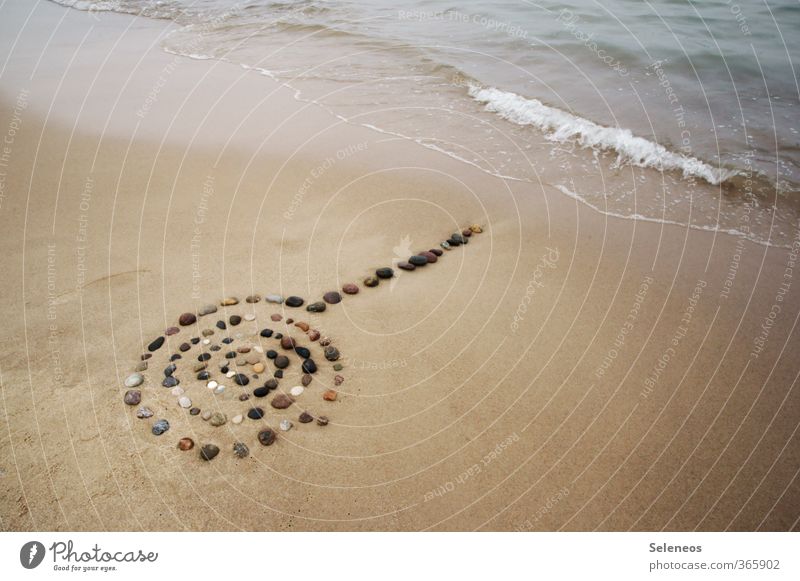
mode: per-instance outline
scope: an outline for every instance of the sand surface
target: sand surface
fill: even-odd
[[[0,93],[0,139],[6,138],[0,213],[3,246],[0,430],[0,527],[5,530],[798,530],[800,514],[800,400],[797,355],[800,281],[793,280],[795,254],[713,233],[605,217],[548,186],[506,182],[415,144],[341,122],[267,79],[223,63],[183,60],[159,51],[157,41],[170,25],[110,14],[97,17],[43,3],[31,13],[12,1],[0,34],[4,63]],[[175,342],[152,357],[143,391],[145,402],[173,427],[158,438],[123,400],[124,383],[148,343],[177,321],[178,314],[231,295],[242,299],[238,313],[255,312],[257,323],[242,323],[242,333],[266,326],[275,305],[244,305],[248,293],[298,295],[312,300],[437,243],[473,222],[486,231],[431,265],[350,297],[319,315],[300,314],[331,337],[342,353],[344,382],[334,403],[320,397],[334,377],[328,363],[302,397],[303,408],[330,416],[329,426],[297,425],[298,404],[283,413],[268,409],[267,425],[289,416],[297,426],[268,448],[257,444],[258,421],[215,428],[186,413],[159,381]],[[175,447],[182,436],[223,449],[211,463]],[[215,405],[202,384],[185,373],[187,393],[205,406]],[[250,446],[250,457],[238,460],[230,449],[237,439]],[[219,404],[230,413],[246,406],[231,395]],[[203,329],[218,320],[213,315],[200,319]]]

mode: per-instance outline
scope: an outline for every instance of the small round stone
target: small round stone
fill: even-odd
[[[313,359],[309,358],[303,361],[302,365],[302,369],[305,374],[314,374],[317,370],[317,366]]]
[[[248,393],[243,393],[239,395],[239,401],[245,401],[249,400],[250,396]]]
[[[138,390],[127,390],[124,396],[124,403],[128,405],[138,405],[141,401],[141,392]]]
[[[279,369],[273,373],[273,377],[278,379],[282,379],[283,377],[283,370]]]
[[[300,358],[305,359],[310,358],[311,354],[310,350],[304,347],[298,346],[296,347],[295,348],[295,352]]]
[[[451,250],[451,245],[446,241],[445,241],[440,244],[440,245],[443,249],[448,251]]]
[[[209,372],[207,371],[201,371],[196,376],[198,380],[207,380],[211,377]]]
[[[307,307],[307,312],[313,312],[318,313],[323,312],[327,309],[325,302],[320,301],[309,304]]]
[[[227,421],[226,415],[220,412],[214,412],[211,416],[209,422],[212,426],[217,427],[224,425]]]
[[[201,447],[200,453],[200,457],[202,460],[209,461],[216,457],[219,454],[220,448],[213,444],[207,444]]]
[[[277,351],[273,350],[268,350],[265,354],[268,359],[276,359],[278,355]]]
[[[247,414],[248,418],[254,420],[258,420],[263,418],[264,414],[263,408],[255,407],[249,410]]]
[[[374,287],[378,286],[379,282],[378,278],[374,276],[368,276],[370,277],[366,277],[363,281],[363,284],[368,287]]]
[[[232,423],[237,425],[242,423],[243,421],[243,417],[241,414],[237,414],[231,419]]]
[[[148,369],[148,362],[146,361],[141,361],[135,366],[135,371],[140,372],[144,371]]]
[[[212,412],[207,410],[204,412],[203,412],[201,416],[204,421],[208,421],[211,417],[212,416]]]
[[[397,264],[397,268],[407,271],[412,271],[416,269],[415,265],[408,262],[401,262]]]
[[[276,313],[271,315],[270,318],[273,322],[278,322],[282,320],[282,315]]]
[[[144,380],[143,374],[137,372],[128,376],[124,381],[124,385],[129,388],[136,387],[142,384]]]
[[[212,329],[204,329],[201,333],[204,337],[208,337],[214,335],[215,333],[216,332]],[[207,344],[209,343],[205,342],[203,343]]]
[[[258,388],[254,389],[253,394],[255,397],[259,397],[259,398],[267,396],[269,392],[269,388],[263,386]]]
[[[394,271],[390,268],[384,267],[376,270],[375,272],[377,277],[381,279],[391,279],[394,275]]]
[[[183,395],[184,391],[184,389],[178,386],[175,387],[171,389],[171,394],[176,397]]]
[[[275,396],[271,401],[271,406],[277,409],[286,409],[294,403],[294,399],[290,396],[286,394],[280,393]]]
[[[428,251],[438,257],[440,257],[443,255],[443,251],[441,249],[435,248],[433,248]]]
[[[186,312],[180,315],[178,322],[182,326],[186,326],[194,324],[196,322],[196,318],[195,314]]]
[[[171,336],[177,334],[181,330],[177,327],[172,326],[172,327],[167,328],[165,331],[165,335],[167,336]]]
[[[240,373],[233,375],[233,379],[236,384],[241,386],[245,386],[249,384],[249,378],[245,375]]]
[[[470,230],[474,233],[482,233],[483,231],[482,227],[479,225],[477,224],[473,224],[470,226]]]
[[[298,328],[304,332],[308,331],[310,327],[308,323],[302,321],[298,321],[294,326]]]
[[[291,388],[290,393],[293,397],[297,397],[301,395],[304,391],[304,387],[302,386],[295,386]]]
[[[359,292],[359,288],[356,284],[352,283],[347,283],[342,286],[342,290],[345,294],[354,295],[358,293]]]
[[[151,430],[153,434],[157,436],[161,435],[167,431],[168,431],[170,427],[169,422],[165,419],[161,419],[156,421],[153,425]]]
[[[324,400],[329,401],[335,401],[337,398],[337,393],[335,390],[329,389],[324,392],[322,396]]]
[[[328,425],[329,421],[327,417],[328,416],[319,416],[317,419],[317,424],[320,426],[324,426]]]
[[[278,355],[274,361],[275,366],[279,369],[284,369],[288,367],[291,361],[286,356],[282,355]]]
[[[428,263],[435,263],[439,260],[436,254],[432,252],[428,251],[425,251],[418,254],[426,258]]]
[[[324,354],[326,359],[332,362],[338,360],[340,356],[340,352],[337,348],[332,346],[325,347]]]
[[[253,294],[246,297],[246,302],[251,304],[260,302],[261,298],[261,296],[257,294]]]
[[[210,353],[202,353],[197,358],[199,362],[205,362],[212,358]]]
[[[190,415],[194,416],[199,415],[201,411],[200,408],[196,407],[192,407],[189,411]]]
[[[340,386],[344,381],[344,377],[340,375],[336,374],[334,378],[334,385],[336,386]]]
[[[230,297],[221,301],[221,306],[233,306],[238,304],[239,302],[238,298],[234,297]]]
[[[182,358],[182,355],[181,355],[177,353],[175,354],[173,354],[169,359],[170,362],[178,360]]]
[[[307,387],[312,382],[313,378],[312,376],[308,374],[304,374],[301,379],[301,384],[305,387]]]
[[[148,346],[148,351],[153,352],[157,350],[162,347],[165,341],[165,337],[161,336],[151,342]]]
[[[176,377],[172,376],[167,376],[162,382],[163,387],[172,388],[178,385],[179,381]]]
[[[273,330],[268,328],[264,328],[260,333],[260,336],[263,337],[268,338],[272,336],[273,332]]]
[[[293,426],[293,424],[290,420],[286,419],[282,419],[284,420],[281,420],[279,426],[281,430],[282,431],[286,432],[290,430]]]
[[[232,326],[236,326],[240,324],[242,320],[242,317],[237,315],[233,315],[229,317],[229,322]]]
[[[246,458],[249,454],[249,448],[242,442],[235,442],[233,445],[233,450],[235,455],[239,458]]]
[[[340,371],[343,369],[343,365],[340,363],[336,363],[333,367],[334,371]]]
[[[256,318],[256,317],[253,313],[249,313],[244,316],[244,320],[250,322],[250,321],[254,321]]]
[[[277,294],[269,294],[264,297],[266,301],[270,303],[279,304],[283,303],[284,300],[282,296]]]
[[[331,304],[338,304],[342,299],[341,294],[335,291],[331,291],[323,294],[323,299],[326,303]]]
[[[465,237],[471,237],[471,236],[473,232],[468,228],[463,230],[462,230],[461,234]]]
[[[187,409],[191,407],[192,406],[192,402],[190,398],[186,396],[183,396],[179,398],[178,402],[181,408]]]
[[[218,382],[214,380],[212,380],[207,383],[207,388],[210,389],[215,389],[217,386],[218,388]]]
[[[266,429],[258,432],[258,437],[259,443],[265,446],[269,446],[273,444],[276,437],[274,432],[270,429]]]
[[[272,378],[265,381],[264,386],[266,388],[269,390],[273,390],[277,388],[279,384],[277,380]]]
[[[194,442],[191,438],[185,437],[187,438],[181,438],[178,443],[177,447],[182,451],[188,451],[194,448]]]
[[[312,422],[314,418],[307,412],[305,411],[300,414],[299,418],[298,418],[301,423],[308,423]]]
[[[226,324],[223,320],[218,320],[215,326],[221,330],[223,330],[227,329],[227,325]]]
[[[319,331],[315,329],[312,329],[307,332],[309,338],[312,342],[318,340],[321,336]]]
[[[265,371],[265,365],[260,362],[256,362],[258,363],[253,364],[252,368],[253,372],[259,374]]]
[[[285,336],[281,338],[280,343],[281,347],[286,350],[289,350],[294,348],[296,344],[295,340],[292,337]]]
[[[146,419],[151,417],[155,414],[150,408],[142,406],[138,409],[136,413],[137,418],[142,419]]]
[[[143,353],[140,358],[143,361],[150,359],[152,357],[152,353]]]
[[[217,306],[212,304],[208,304],[203,306],[199,309],[198,314],[201,316],[203,316],[217,312]]]
[[[415,266],[419,267],[424,266],[428,263],[428,259],[424,256],[420,255],[415,255],[410,257],[408,261]]]
[[[221,341],[225,344],[231,344],[234,340],[234,339],[230,337],[226,337]]]
[[[296,296],[289,296],[285,301],[286,306],[296,308],[302,306],[305,300],[300,297]]]
[[[183,342],[179,347],[180,352],[184,352],[188,351],[191,347],[190,343]]]

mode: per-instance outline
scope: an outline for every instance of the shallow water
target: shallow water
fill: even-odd
[[[496,2],[420,0],[406,3],[329,1],[228,3],[221,0],[147,2],[128,0],[93,2],[59,1],[86,10],[110,10],[174,20],[178,26],[164,43],[164,50],[194,58],[223,59],[292,85],[301,99],[315,101],[343,119],[414,140],[500,176],[555,186],[564,193],[611,215],[654,220],[742,235],[762,243],[789,245],[797,229],[800,156],[798,86],[791,56],[799,53],[800,9],[788,0],[758,4],[716,0],[697,3],[678,0],[570,0],[566,2]]]

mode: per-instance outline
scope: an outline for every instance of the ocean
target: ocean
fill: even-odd
[[[402,3],[375,1],[226,2],[221,0],[108,1],[56,0],[59,4],[96,12],[113,11],[173,21],[175,27],[162,43],[163,50],[189,58],[222,60],[293,87],[299,100],[314,102],[341,120],[414,141],[506,179],[530,182],[533,196],[546,185],[611,216],[676,224],[736,235],[763,244],[791,247],[797,236],[800,211],[800,92],[792,57],[800,54],[800,6],[794,1],[738,2],[723,0],[591,0],[494,2],[423,0]]]

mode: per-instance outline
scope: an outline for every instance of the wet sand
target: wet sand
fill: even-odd
[[[2,158],[3,346],[0,356],[0,525],[6,530],[797,530],[800,513],[797,364],[800,283],[793,279],[795,254],[724,235],[602,216],[548,186],[504,181],[412,143],[343,123],[269,80],[223,63],[183,59],[162,53],[156,43],[170,25],[109,14],[94,16],[43,3],[25,26],[6,20],[2,45],[7,61],[0,91],[0,133],[8,145]],[[160,438],[122,402],[124,378],[133,371],[145,346],[183,313],[230,295],[296,294],[311,300],[438,242],[474,221],[486,231],[433,264],[347,298],[314,319],[342,351],[344,383],[335,402],[307,397],[332,423],[280,433],[274,446],[259,447],[253,422],[215,428],[186,414],[158,381],[167,353],[155,355],[144,390],[146,402],[173,426]],[[211,463],[175,447],[184,435],[223,449]],[[230,450],[235,439],[247,442],[252,455],[238,460]],[[260,302],[255,309],[262,323],[275,310]],[[202,388],[189,380],[187,395]]]

